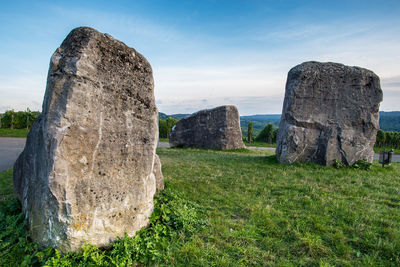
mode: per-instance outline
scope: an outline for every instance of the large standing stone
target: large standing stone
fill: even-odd
[[[293,68],[289,72],[286,85],[286,90],[281,120],[278,134],[276,154],[280,163],[306,162],[313,162],[323,165],[331,165],[337,160],[349,165],[353,164],[360,160],[373,161],[373,149],[379,124],[379,104],[382,100],[382,92],[380,85],[379,77],[369,70],[357,67],[351,67],[336,63],[305,62]]]
[[[182,119],[177,122],[170,135],[169,141],[172,147],[192,147],[212,149],[236,149],[245,147],[242,138],[239,115],[237,108],[234,106],[227,105],[212,109],[199,111],[186,118]]]
[[[142,227],[147,225],[153,209],[153,199],[156,189],[156,179],[153,171],[158,134],[158,113],[155,104],[153,90],[154,86],[151,66],[143,56],[130,47],[106,34],[102,34],[92,28],[77,28],[72,31],[53,55],[51,59],[42,114],[34,124],[28,136],[25,148],[14,165],[14,188],[22,204],[33,239],[41,245],[55,247],[65,252],[78,250],[86,241],[98,246],[106,246],[112,241],[126,233],[131,236]]]

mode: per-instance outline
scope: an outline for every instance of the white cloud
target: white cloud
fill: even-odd
[[[396,103],[400,103],[400,55],[399,51],[400,35],[400,26],[390,21],[340,21],[333,21],[328,24],[306,24],[302,21],[293,22],[271,29],[260,23],[260,28],[245,33],[241,36],[214,36],[180,31],[176,25],[166,25],[139,15],[121,15],[106,11],[83,9],[78,7],[64,8],[54,5],[49,13],[58,18],[51,27],[45,27],[49,18],[43,18],[35,25],[40,32],[45,31],[41,36],[48,36],[53,47],[49,50],[54,51],[70,28],[81,25],[87,25],[109,33],[145,55],[153,67],[155,80],[155,94],[160,111],[168,113],[190,113],[200,109],[225,104],[237,104],[242,115],[261,113],[280,113],[288,70],[298,64],[310,60],[339,62],[348,65],[356,65],[370,69],[380,76],[384,93],[384,101],[381,106],[382,110],[400,109]],[[0,108],[11,107],[18,110],[28,107],[33,110],[40,109],[43,97],[50,54],[43,55],[32,60],[28,56],[21,59],[13,59],[7,58],[0,66],[3,75],[0,75]],[[2,70],[12,69],[5,76]],[[20,49],[29,50],[29,45]],[[12,60],[12,66],[6,64]]]
[[[283,97],[279,96],[273,96],[269,97],[265,96],[243,96],[239,97],[211,97],[206,99],[194,98],[183,98],[169,99],[163,104],[158,105],[159,111],[168,114],[187,113],[189,114],[204,109],[212,108],[223,105],[234,105],[238,108],[240,115],[267,114],[280,114],[282,109]]]
[[[155,85],[155,93],[157,99],[162,99],[164,103],[166,98],[172,99],[179,98],[191,98],[195,97],[203,99],[213,97],[234,97],[246,95],[255,96],[268,96],[281,94],[284,89],[286,76],[279,71],[270,66],[255,65],[234,66],[220,65],[221,66],[181,67],[154,67]]]
[[[46,80],[46,75],[28,75],[26,76],[16,77],[14,76],[10,77],[0,76],[1,83],[0,84],[0,112],[4,112],[5,110],[12,109],[17,110],[15,111],[25,110],[29,108],[34,111],[41,111],[42,101],[44,96]]]
[[[394,76],[392,77],[387,77],[381,78],[381,86],[384,88],[388,88],[386,89],[391,90],[398,91],[400,95],[400,76]]]

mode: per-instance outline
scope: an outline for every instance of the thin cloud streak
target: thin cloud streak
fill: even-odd
[[[35,111],[41,111],[42,101],[44,96],[46,81],[45,75],[30,75],[16,78],[17,77],[10,77],[0,76],[1,83],[0,84],[0,112],[3,112],[9,109],[13,109],[17,111],[24,110],[28,108]]]
[[[274,96],[270,97],[266,96],[244,96],[240,97],[214,97],[205,99],[193,98],[167,99],[169,100],[162,103],[158,105],[159,111],[167,114],[186,113],[193,113],[199,110],[212,108],[223,105],[234,105],[238,108],[240,115],[267,114],[280,114],[282,110],[283,98],[280,96]]]
[[[381,84],[382,88],[388,88],[388,90],[394,91],[398,91],[399,95],[400,93],[400,76],[396,76],[392,77],[387,77],[381,78]]]
[[[37,37],[32,42],[40,41],[40,45],[45,44],[45,49],[21,42],[16,38],[13,42],[18,43],[18,52],[8,57],[7,42],[3,42],[3,52],[0,51],[0,60],[10,63],[1,65],[0,86],[0,107],[11,106],[15,109],[24,109],[28,107],[35,110],[41,102],[44,94],[48,64],[51,55],[72,27],[87,25],[109,34],[133,47],[147,58],[153,67],[155,82],[155,94],[160,111],[168,113],[185,113],[206,107],[231,103],[239,103],[242,114],[267,113],[280,113],[285,87],[287,72],[296,65],[309,60],[338,62],[348,65],[355,65],[370,69],[381,77],[384,99],[380,110],[391,110],[395,108],[394,103],[400,103],[400,55],[398,47],[400,40],[400,29],[397,18],[380,17],[377,21],[353,17],[345,19],[341,17],[321,23],[307,21],[293,17],[288,17],[285,23],[275,23],[273,28],[262,22],[252,25],[245,25],[240,31],[240,35],[224,34],[217,35],[213,30],[204,28],[202,32],[184,30],[182,26],[176,23],[162,23],[160,19],[128,11],[119,13],[114,10],[99,9],[72,5],[53,4],[41,7],[49,16],[23,19],[24,13],[17,17],[24,29]],[[40,56],[29,57],[32,50],[40,52]],[[53,22],[52,27],[48,27],[49,21]]]
[[[184,97],[199,97],[197,98],[241,96],[245,94],[254,95],[274,95],[281,94],[285,82],[286,76],[278,75],[279,71],[273,70],[268,71],[269,67],[245,66],[239,67],[227,67],[223,66],[213,67],[173,68],[155,68],[154,74],[156,83],[155,92],[157,98],[162,99],[173,96],[181,98]]]

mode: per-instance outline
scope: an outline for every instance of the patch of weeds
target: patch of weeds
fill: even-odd
[[[372,163],[370,163],[365,160],[361,160],[357,162],[353,165],[351,167],[355,169],[368,170],[370,170],[372,165]]]
[[[126,236],[115,241],[108,250],[101,249],[89,244],[83,246],[81,252],[61,254],[58,250],[50,248],[41,251],[36,244],[30,241],[30,236],[26,229],[23,215],[18,200],[14,200],[2,205],[0,211],[0,265],[14,265],[29,266],[34,265],[57,266],[127,266],[145,264],[150,265],[164,262],[170,249],[182,246],[183,242],[191,239],[192,234],[206,226],[206,221],[199,218],[199,212],[202,211],[201,207],[192,202],[184,200],[174,193],[167,190],[156,196],[154,202],[154,211],[150,218],[150,226],[142,229],[133,237]]]
[[[303,235],[296,233],[298,240],[296,243],[297,244],[301,254],[305,254],[311,257],[325,256],[328,253],[329,249],[323,245],[323,242],[319,235],[312,234],[307,232]]]
[[[250,151],[249,149],[245,148],[239,148],[237,149],[226,150],[223,152],[229,152],[244,153],[249,153]]]
[[[4,203],[0,206],[0,266],[15,266],[17,265],[26,266],[38,263],[38,260],[32,255],[37,252],[38,248],[37,245],[28,241],[29,237],[26,229],[24,217],[21,211],[20,205],[17,199],[12,200]]]
[[[125,238],[117,240],[114,244],[110,254],[120,262],[126,263],[130,265],[138,262],[146,264],[157,262],[162,262],[167,250],[175,246],[179,246],[180,241],[189,239],[191,235],[201,228],[206,225],[206,221],[199,219],[198,212],[201,208],[194,203],[186,201],[179,197],[175,194],[170,192],[165,192],[156,197],[155,202],[155,209],[150,218],[150,227],[143,229],[132,238],[125,236]],[[116,264],[116,262],[111,263]]]
[[[358,169],[363,170],[370,170],[372,165],[373,164],[366,161],[367,160],[362,160],[358,161],[354,164],[350,166],[347,165],[341,161],[340,161],[336,159],[334,162],[333,167],[337,169],[346,168]]]
[[[336,159],[335,160],[333,166],[334,168],[338,169],[346,167],[346,166],[343,162]]]
[[[13,189],[12,179],[13,173],[12,169],[11,169],[0,172],[0,204],[5,201],[8,201],[14,198]]]

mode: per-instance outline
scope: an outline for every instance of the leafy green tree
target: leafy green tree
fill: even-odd
[[[384,145],[388,146],[392,146],[393,142],[393,132],[386,132],[386,144]]]
[[[15,112],[12,110],[8,110],[3,114],[1,119],[2,121],[1,126],[2,124],[2,128],[13,128],[13,119]]]
[[[9,128],[24,129],[22,128],[30,129],[32,126],[34,121],[39,117],[40,113],[41,112],[33,112],[29,110],[29,108],[28,107],[26,111],[22,111],[14,112],[14,110],[9,110],[2,114],[0,118],[1,120],[1,128]]]
[[[160,119],[159,122],[159,137],[162,138],[168,138],[168,131],[167,124],[165,120]]]
[[[273,134],[273,142],[275,143],[277,139],[278,132],[279,128],[275,128],[277,129],[274,129]]]
[[[252,143],[253,139],[253,122],[249,122],[248,125],[248,139],[247,137],[248,143]]]
[[[375,146],[378,147],[386,147],[400,149],[400,132],[384,131],[380,129],[377,133]]]
[[[270,123],[268,123],[258,135],[257,134],[256,141],[264,141],[270,143],[268,144],[272,144],[273,138],[274,140],[274,128],[272,124]]]
[[[173,126],[179,121],[171,117],[170,117],[166,119],[167,129],[167,138],[169,138],[169,136],[173,127]]]
[[[380,128],[377,133],[376,140],[376,145],[380,147],[384,146],[385,144],[386,139],[386,135],[385,131],[381,130]]]
[[[400,132],[396,132],[395,135],[395,148],[400,149]]]
[[[28,108],[27,111],[27,129],[31,129],[34,121],[40,116],[40,113],[38,112],[31,112]]]
[[[15,113],[12,120],[13,121],[12,125],[13,123],[14,128],[18,129],[22,129],[27,127],[27,113],[23,111],[17,111],[19,112],[15,112]]]

